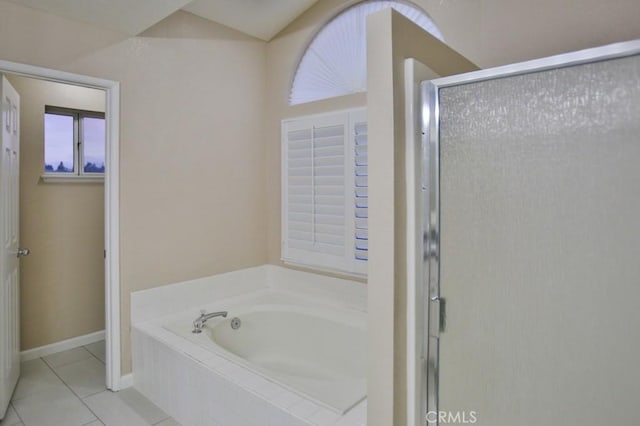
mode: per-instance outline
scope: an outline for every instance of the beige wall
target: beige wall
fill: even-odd
[[[104,329],[104,189],[102,183],[44,183],[40,180],[44,162],[44,115],[45,105],[104,112],[106,94],[102,91],[10,75],[9,80],[21,96],[20,221],[21,246],[31,249],[31,254],[21,260],[21,349],[25,350]]]
[[[0,58],[119,81],[121,85],[120,177],[122,372],[130,372],[129,296],[131,291],[265,263],[266,259],[264,174],[264,147],[261,133],[265,88],[265,43],[187,13],[177,13],[140,36],[132,38],[9,3],[0,0]]]
[[[640,14],[640,3],[636,0],[543,0],[531,1],[515,0],[415,0],[427,11],[437,24],[448,44],[483,68],[501,65],[633,39],[640,37],[640,30],[637,24],[637,18]]]

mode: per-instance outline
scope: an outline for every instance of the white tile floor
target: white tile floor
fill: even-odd
[[[105,350],[104,341],[95,343],[22,363],[21,376],[4,420],[0,421],[0,426],[87,426],[91,425],[136,426],[154,425],[163,426],[180,426],[174,420],[133,388],[129,388],[116,393],[105,389]]]

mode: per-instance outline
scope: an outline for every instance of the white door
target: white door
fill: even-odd
[[[19,256],[29,252],[19,249],[19,124],[20,99],[19,95],[3,75],[0,75],[2,82],[0,90],[1,108],[0,124],[1,128],[0,135],[1,156],[0,167],[0,324],[0,419],[4,416],[20,373],[19,300]]]

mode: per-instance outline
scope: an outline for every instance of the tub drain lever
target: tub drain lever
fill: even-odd
[[[231,321],[230,324],[232,329],[235,330],[239,329],[241,325],[241,321],[238,317],[234,317]]]

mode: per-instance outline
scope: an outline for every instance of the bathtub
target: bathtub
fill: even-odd
[[[192,334],[192,322],[198,315],[197,311],[192,312],[190,317],[171,322],[163,327],[174,333],[232,361],[336,412],[341,415],[366,397],[366,316],[361,312],[336,309],[327,305],[303,303],[299,299],[294,305],[290,297],[274,292],[237,305],[215,304],[208,311],[224,310],[228,312],[227,319],[215,318],[208,321],[200,334]],[[240,328],[232,329],[231,322],[236,319],[240,320]]]
[[[133,379],[135,388],[185,426],[192,425],[241,426],[250,425],[295,426],[318,425],[365,426],[366,420],[366,286],[360,283],[267,265],[132,293],[132,325]],[[199,335],[192,333],[193,324],[201,312],[228,311],[227,318],[218,317],[208,320]],[[234,329],[230,324],[237,318],[241,326]]]

